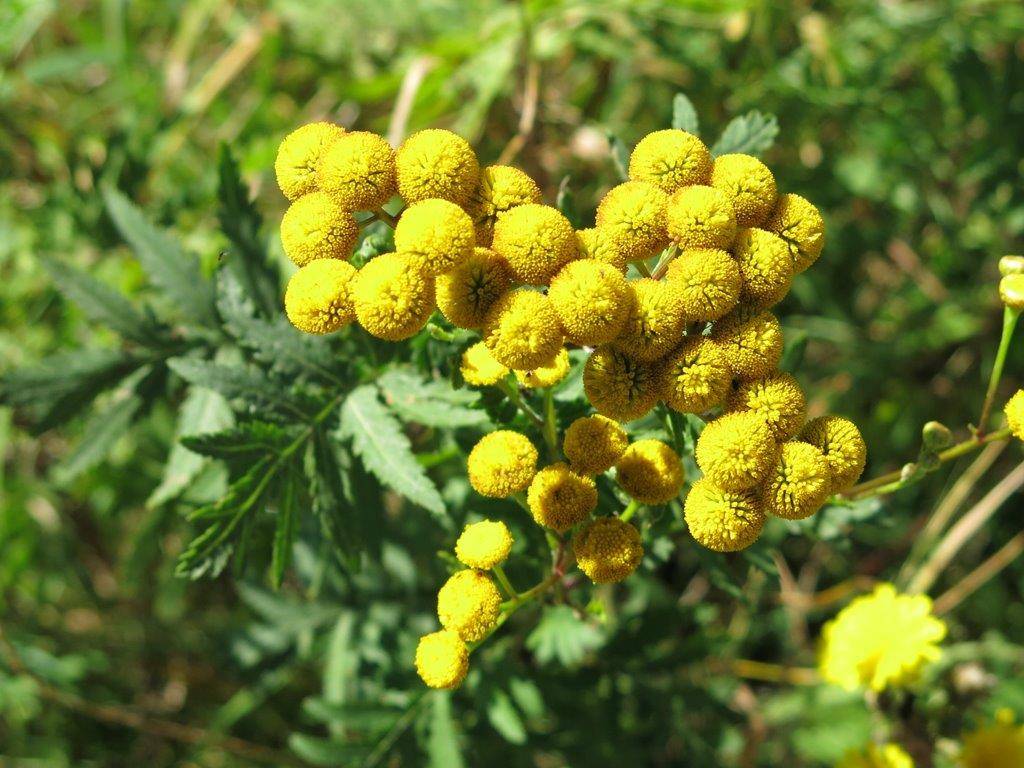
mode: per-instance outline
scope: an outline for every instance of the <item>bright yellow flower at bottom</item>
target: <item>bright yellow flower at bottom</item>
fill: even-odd
[[[494,626],[500,613],[501,595],[489,576],[482,572],[472,569],[466,569],[453,574],[439,590],[437,602],[437,614],[443,628],[456,632],[467,642],[474,642],[483,639]]]
[[[892,584],[880,584],[872,594],[855,599],[824,627],[818,669],[826,681],[851,691],[866,686],[876,691],[907,685],[915,680],[924,665],[940,657],[939,644],[946,634],[946,624],[931,614],[932,601],[925,595],[900,595]]]
[[[443,689],[453,689],[460,685],[468,670],[469,654],[466,644],[457,633],[447,630],[442,630],[421,637],[416,650],[415,663],[418,674],[429,687]]]
[[[1019,768],[1024,765],[1024,726],[1015,724],[1012,712],[1007,709],[1001,709],[996,716],[996,722],[989,726],[980,728],[964,737],[963,748],[958,764],[964,768]]]
[[[895,744],[890,743],[880,746],[872,744],[864,748],[847,752],[835,768],[914,768],[913,759],[901,748]]]

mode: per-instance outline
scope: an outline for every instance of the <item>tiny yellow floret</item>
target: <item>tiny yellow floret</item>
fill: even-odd
[[[658,401],[660,384],[657,366],[638,361],[608,346],[603,346],[596,349],[589,358],[584,368],[583,381],[586,397],[597,412],[608,418],[623,422],[638,419],[650,412]]]
[[[534,520],[540,525],[562,533],[588,518],[597,506],[598,498],[594,479],[588,476],[577,474],[564,463],[557,463],[539,470],[529,487],[527,495],[528,505]]]
[[[281,143],[275,161],[275,172],[279,187],[289,200],[295,200],[318,189],[319,181],[319,165],[324,152],[339,138],[346,133],[343,128],[327,122],[316,122],[304,125],[287,135]]]
[[[839,416],[823,416],[812,420],[805,425],[799,437],[801,441],[809,443],[820,449],[828,461],[832,475],[831,493],[841,493],[850,488],[860,477],[866,464],[867,446],[859,430],[853,422]]]
[[[741,491],[751,489],[765,481],[775,464],[778,454],[778,446],[766,419],[758,414],[749,411],[724,414],[707,425],[698,439],[695,448],[695,460],[706,477],[719,488],[729,491]]]
[[[411,337],[425,326],[435,307],[435,286],[433,277],[425,273],[418,259],[401,254],[390,253],[379,255],[364,265],[353,280],[352,292],[358,321],[367,332],[381,339],[396,341]]]
[[[735,552],[747,548],[759,538],[765,523],[765,516],[755,493],[750,491],[727,491],[715,486],[709,479],[705,478],[695,482],[687,495],[684,505],[684,517],[691,534],[696,541],[706,548],[716,552]]]
[[[607,229],[612,233],[627,261],[645,259],[656,254],[669,244],[665,221],[665,211],[669,197],[658,187],[642,181],[628,181],[613,188],[604,196],[597,209],[596,222],[598,228]]]
[[[749,308],[767,308],[776,304],[784,298],[792,285],[793,275],[791,259],[787,245],[779,236],[764,230],[755,228],[739,229],[732,251],[738,265],[742,281],[741,301]]]
[[[457,633],[447,630],[442,630],[421,637],[416,650],[415,664],[417,672],[426,685],[432,688],[443,689],[454,689],[460,685],[468,671],[469,653],[466,643]]]
[[[438,592],[437,609],[438,618],[445,629],[456,632],[466,643],[481,640],[494,626],[500,612],[501,594],[489,576],[482,571],[467,569],[454,573]]]
[[[466,526],[456,543],[455,552],[457,559],[467,567],[482,570],[488,570],[503,563],[509,555],[513,542],[513,538],[507,526],[501,521],[484,520]]]
[[[290,278],[285,295],[285,311],[290,322],[298,329],[310,334],[323,334],[333,332],[355,320],[355,311],[350,287],[357,271],[348,262],[332,259],[320,259],[312,262],[301,268]]]
[[[627,448],[629,442],[627,434],[618,422],[600,415],[592,415],[579,418],[572,422],[566,430],[563,442],[563,451],[573,470],[581,474],[592,475],[600,474],[611,468]]]
[[[618,236],[611,229],[595,227],[576,231],[579,259],[587,259],[609,264],[625,275],[628,266],[627,254],[623,252]]]
[[[795,436],[803,425],[806,411],[804,393],[795,378],[787,373],[777,371],[764,378],[743,381],[731,395],[726,406],[727,412],[740,411],[752,411],[764,417],[777,440],[783,441]]]
[[[663,357],[679,344],[683,337],[684,327],[688,319],[683,310],[683,304],[680,294],[667,283],[647,278],[642,278],[628,283],[632,296],[629,311],[620,333],[612,343],[615,348],[637,360],[651,362]]]
[[[578,255],[575,230],[563,214],[553,207],[531,203],[514,207],[499,217],[494,229],[492,249],[505,258],[515,279],[521,282],[534,285],[546,285],[564,265]]]
[[[701,414],[721,404],[729,396],[732,380],[732,375],[721,347],[706,336],[697,335],[686,337],[677,349],[666,358],[659,373],[661,397],[671,409],[684,413]]]
[[[819,257],[823,249],[825,237],[825,228],[824,221],[817,207],[798,194],[788,193],[780,196],[772,213],[764,224],[763,228],[778,235],[786,244],[790,252],[792,269],[795,274],[799,274],[811,266]]]
[[[685,472],[680,458],[672,448],[663,442],[651,438],[631,443],[615,464],[617,482],[631,498],[641,503],[652,505],[665,504],[679,495],[685,480]]]
[[[528,438],[519,433],[507,430],[498,430],[482,437],[470,452],[467,463],[470,485],[481,495],[494,498],[506,498],[529,487],[536,473],[538,452]]]
[[[778,367],[783,352],[783,336],[780,322],[771,312],[751,310],[741,306],[714,324],[710,338],[721,348],[726,362],[735,377],[751,379],[767,376]]]
[[[707,183],[711,175],[712,160],[709,150],[699,138],[685,131],[674,129],[666,129],[650,133],[638,142],[631,155],[629,165],[629,179],[648,182],[657,186],[670,195],[681,187]]]
[[[710,186],[696,185],[683,188],[674,193],[668,202],[666,210],[667,232],[672,241],[684,249],[710,248],[715,249],[728,249],[732,244],[737,232],[737,225],[734,209],[727,194]]]
[[[491,249],[476,247],[470,256],[446,273],[436,276],[436,297],[438,308],[449,322],[458,327],[468,329],[480,329],[484,323],[487,314],[496,302],[513,284],[507,263]]]
[[[441,198],[462,206],[466,205],[479,179],[480,169],[476,155],[467,141],[451,131],[440,129],[427,129],[413,134],[401,144],[396,154],[397,184],[399,194],[409,204],[431,198]]]
[[[555,355],[553,360],[544,365],[527,370],[518,370],[514,372],[517,380],[522,386],[533,389],[554,386],[563,380],[570,371],[570,362],[567,349],[563,348]]]
[[[612,341],[620,334],[627,320],[635,296],[624,276],[611,265],[593,260],[586,259],[571,262],[565,265],[551,282],[548,297],[568,338],[578,345],[595,346]]]
[[[1020,440],[1024,440],[1024,388],[1016,392],[1009,400],[1006,404],[1004,410],[1007,420],[1008,426],[1014,436]]]
[[[525,370],[546,365],[552,360],[562,346],[564,335],[556,314],[547,296],[529,289],[521,288],[507,292],[496,300],[486,316],[482,333],[485,342],[495,358],[504,365],[515,370]]]
[[[760,496],[766,513],[783,519],[796,520],[805,519],[818,511],[829,497],[831,486],[831,473],[827,460],[820,450],[808,443],[793,441],[782,444],[778,460],[768,478],[762,486]]]
[[[776,204],[777,190],[775,179],[768,167],[755,157],[744,154],[724,154],[715,159],[713,164],[710,185],[726,193],[733,205],[737,222],[740,227],[753,227],[760,226],[772,212]]]
[[[327,194],[320,192],[312,192],[296,199],[288,208],[281,221],[281,238],[285,253],[293,263],[300,267],[318,259],[348,259],[354,248],[359,236],[359,228],[350,212],[346,211]]]
[[[472,386],[490,386],[496,384],[509,374],[509,369],[495,359],[485,343],[481,341],[471,346],[464,351],[461,360],[460,370],[465,381]]]
[[[466,205],[466,211],[472,218],[476,232],[477,245],[488,246],[492,243],[494,225],[502,214],[515,207],[530,203],[540,203],[542,199],[541,191],[535,181],[526,173],[515,167],[499,165],[484,167],[480,172],[479,180]]]
[[[735,308],[739,300],[742,284],[739,265],[731,254],[721,249],[690,249],[682,252],[670,263],[666,276],[667,282],[680,296],[684,313],[689,320],[710,321],[718,320]]]
[[[579,568],[596,584],[621,582],[634,572],[642,561],[644,552],[639,532],[634,526],[615,517],[602,517],[589,522],[583,526],[573,540],[574,551]]]
[[[393,150],[381,136],[363,131],[348,133],[336,140],[323,154],[319,168],[320,188],[335,199],[342,208],[349,211],[374,210],[388,201],[395,192],[395,159]]]
[[[474,252],[475,236],[472,221],[468,215],[454,203],[440,199],[426,199],[410,205],[401,215],[394,233],[394,244],[397,252],[414,256],[420,261],[426,271],[433,275],[445,273],[464,262]]]

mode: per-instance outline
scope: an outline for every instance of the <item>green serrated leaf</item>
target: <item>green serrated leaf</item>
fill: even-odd
[[[142,406],[142,399],[134,394],[128,394],[117,399],[107,407],[94,413],[89,420],[83,434],[74,451],[64,458],[54,471],[54,479],[58,485],[65,485],[86,470],[91,468],[104,459],[117,441],[129,427]]]
[[[427,742],[427,754],[430,768],[464,768],[464,762],[458,740],[458,736],[451,708],[451,695],[449,691],[435,691],[431,693],[432,703],[429,734]]]
[[[308,735],[296,732],[291,734],[288,741],[289,748],[299,757],[307,762],[317,766],[347,768],[359,764],[360,760],[366,757],[370,750],[368,745],[342,743],[338,741]]]
[[[303,413],[302,405],[287,391],[284,385],[253,368],[212,362],[196,358],[170,358],[167,363],[171,370],[187,382],[212,389],[229,399],[238,398],[249,401],[255,401],[277,406],[290,414]]]
[[[752,110],[744,115],[734,118],[726,127],[719,139],[711,148],[711,154],[716,157],[726,154],[739,153],[758,155],[770,148],[779,132],[778,122],[774,115],[764,114],[756,110]]]
[[[780,363],[779,368],[790,373],[795,373],[801,368],[809,340],[809,334],[801,329],[786,334],[784,351]]]
[[[279,494],[277,509],[277,517],[273,542],[271,565],[271,581],[275,589],[279,589],[283,581],[284,575],[290,564],[298,529],[300,482],[294,469],[289,468],[285,473]]]
[[[241,459],[275,452],[283,448],[293,436],[289,431],[277,425],[260,421],[247,421],[230,428],[217,431],[183,436],[180,443],[189,450],[207,457],[225,459]]]
[[[609,147],[612,159],[618,176],[621,182],[628,180],[628,172],[630,152],[628,148],[617,135],[610,131],[606,133],[609,144]]]
[[[526,728],[518,711],[509,696],[503,690],[496,690],[492,696],[487,708],[488,719],[497,732],[510,743],[520,745],[525,743],[527,738]]]
[[[589,623],[579,620],[569,606],[560,605],[546,610],[537,626],[526,639],[527,648],[534,652],[538,661],[542,663],[557,661],[564,666],[572,667],[581,663],[587,654],[599,648],[604,642],[604,637],[600,631]]]
[[[673,100],[672,128],[688,132],[694,135],[699,135],[699,121],[696,109],[688,97],[683,93],[677,93]]]
[[[478,407],[480,398],[479,393],[468,389],[454,390],[448,382],[424,379],[412,369],[403,367],[390,369],[377,381],[384,399],[390,409],[404,420],[429,426],[454,428],[464,426],[479,426],[489,423],[486,413]]]
[[[188,253],[163,231],[154,226],[134,203],[113,186],[103,186],[102,193],[108,213],[120,233],[128,243],[152,282],[166,293],[169,299],[181,308],[183,314],[194,323],[211,326],[216,324],[213,287],[203,276],[198,258]]]
[[[308,697],[303,703],[303,710],[306,715],[315,720],[327,724],[341,724],[348,730],[369,734],[379,734],[389,729],[404,714],[404,710],[398,707],[360,702],[346,703],[330,703],[322,699]]]
[[[354,452],[359,456],[367,470],[376,476],[383,484],[447,522],[444,502],[439,492],[415,458],[409,441],[395,417],[380,403],[375,385],[364,385],[353,390],[342,406],[340,432],[342,437],[351,440]]]
[[[138,311],[124,296],[68,263],[41,256],[42,262],[62,294],[77,306],[91,320],[107,327],[125,337],[145,346],[160,346],[167,341],[166,329],[160,327],[151,316]]]
[[[351,570],[357,569],[363,537],[359,520],[347,498],[343,481],[342,469],[339,463],[335,447],[324,432],[318,430],[314,436],[308,456],[306,475],[311,481],[312,507],[320,522],[323,532],[333,545],[332,551],[342,566]]]

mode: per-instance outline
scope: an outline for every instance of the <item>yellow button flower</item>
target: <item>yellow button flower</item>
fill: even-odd
[[[466,210],[475,225],[477,244],[489,246],[492,240],[494,225],[500,215],[515,207],[529,203],[540,203],[542,199],[541,191],[535,181],[524,172],[511,166],[494,165],[483,168],[480,172],[479,180],[466,205]]]
[[[318,259],[347,259],[351,255],[359,236],[359,228],[351,214],[343,209],[326,193],[312,192],[295,200],[284,214],[281,224],[281,237],[284,250],[293,263],[300,267]]]
[[[396,156],[397,184],[400,195],[409,204],[431,198],[441,198],[462,206],[466,205],[479,179],[480,169],[476,155],[467,141],[453,132],[440,129],[427,129],[411,135],[399,148]]]
[[[913,760],[905,751],[895,744],[890,743],[881,746],[870,744],[860,749],[852,750],[846,753],[835,768],[914,768]]]
[[[1009,400],[1006,405],[1004,410],[1007,420],[1008,426],[1014,436],[1021,440],[1024,440],[1024,390],[1018,390]]]
[[[825,237],[825,225],[818,208],[800,195],[788,193],[780,196],[772,213],[764,224],[763,228],[778,235],[786,244],[790,252],[792,269],[795,274],[803,272],[817,260],[823,249]]]
[[[420,678],[431,688],[444,689],[454,689],[460,685],[468,671],[469,653],[465,641],[456,633],[445,629],[421,637],[416,650],[415,665]]]
[[[487,314],[483,328],[484,341],[496,359],[511,369],[526,370],[548,364],[561,348],[564,337],[558,318],[546,296],[532,290],[520,288],[504,293],[494,304]]]
[[[779,236],[758,228],[747,228],[739,230],[732,250],[739,268],[742,279],[741,301],[751,308],[768,308],[782,300],[790,289],[793,278],[791,259],[787,245]]]
[[[473,386],[488,386],[496,384],[509,374],[509,370],[495,359],[484,342],[478,342],[463,351],[460,368],[464,381]]]
[[[509,555],[513,542],[512,536],[507,526],[501,521],[484,520],[473,524],[467,525],[456,542],[455,553],[458,560],[470,568],[488,570],[503,563]]]
[[[991,725],[983,726],[964,736],[962,750],[958,764],[962,768],[1016,768],[1024,765],[1024,726],[1015,724],[1013,711],[1003,708],[996,713],[996,721]]]
[[[351,284],[357,272],[348,262],[331,259],[323,259],[312,262],[301,268],[290,278],[285,295],[285,311],[290,322],[298,329],[310,334],[323,334],[335,331],[354,320],[355,313],[351,291]]]
[[[486,316],[498,298],[508,291],[512,283],[510,271],[506,262],[491,249],[476,247],[470,256],[446,273],[436,276],[436,297],[438,307],[447,320],[457,327],[477,330],[483,326]]]
[[[687,495],[684,505],[684,517],[691,534],[697,542],[706,548],[716,552],[735,552],[747,548],[759,538],[765,523],[765,517],[756,494],[750,491],[728,491],[721,489],[705,478],[695,482]]]
[[[615,517],[603,517],[589,522],[583,526],[573,539],[573,546],[578,566],[594,583],[617,583],[631,575],[641,563],[643,556],[643,548],[639,532],[634,526]]]
[[[453,203],[440,199],[426,199],[410,205],[401,215],[394,233],[395,248],[398,252],[415,256],[430,274],[436,275],[447,272],[465,261],[474,252],[475,236],[472,221],[464,211]]]
[[[794,377],[787,373],[777,371],[764,378],[743,381],[731,395],[726,407],[726,411],[752,411],[765,418],[776,439],[782,441],[794,437],[803,425],[806,410],[804,393]]]
[[[619,421],[629,421],[640,418],[648,413],[659,400],[659,384],[657,368],[651,364],[635,360],[606,345],[595,350],[588,359],[584,369],[583,381],[586,397],[601,415]]]
[[[1006,275],[1002,277],[999,283],[999,292],[1000,298],[1003,304],[1010,309],[1019,311],[1024,310],[1024,274],[1015,273]]]
[[[878,691],[893,687],[903,687],[915,681],[923,667],[941,656],[939,644],[946,635],[946,623],[931,615],[932,603],[926,595],[901,595],[892,584],[880,584],[871,595],[857,597],[823,628],[818,670],[825,681],[849,690],[865,687]]]
[[[576,231],[579,259],[588,259],[606,263],[612,266],[625,275],[628,266],[627,255],[623,251],[619,243],[619,238],[612,229],[595,227]]]
[[[646,439],[635,442],[629,446],[615,464],[617,482],[630,497],[640,503],[654,505],[667,503],[679,495],[685,479],[685,472],[679,456],[666,443],[653,439]]]
[[[621,332],[612,344],[616,349],[637,360],[650,362],[662,358],[682,340],[684,327],[688,319],[684,313],[681,296],[666,283],[647,278],[630,281],[629,286],[633,295],[630,309]]]
[[[735,377],[751,379],[767,376],[778,367],[783,352],[783,336],[781,326],[776,317],[770,312],[752,310],[741,306],[714,325],[711,337],[721,348],[727,364]]]
[[[537,450],[527,437],[519,433],[507,430],[498,430],[482,437],[469,454],[467,465],[470,484],[481,495],[496,498],[506,498],[529,487],[535,475],[538,456]]]
[[[500,216],[494,228],[492,249],[505,258],[515,279],[521,282],[536,285],[546,285],[563,265],[577,256],[576,234],[568,220],[555,208],[538,204],[525,204],[511,209]]]
[[[355,211],[376,209],[388,201],[395,191],[395,159],[393,150],[381,136],[367,132],[352,132],[340,137],[323,154],[319,169],[321,189],[332,196],[344,210]]]
[[[742,284],[739,266],[731,254],[721,249],[690,249],[682,252],[670,264],[666,274],[666,281],[680,296],[684,313],[690,320],[711,321],[718,320],[735,308],[739,300]]]
[[[725,192],[733,204],[737,222],[740,227],[753,227],[760,226],[773,210],[776,203],[777,189],[774,177],[766,165],[753,156],[742,154],[726,154],[715,159],[712,170],[710,185]]]
[[[551,282],[548,297],[568,338],[578,345],[595,346],[612,341],[620,334],[627,320],[634,297],[630,286],[621,272],[611,265],[597,261],[587,259],[570,262],[563,267]]]
[[[853,422],[839,416],[823,416],[812,420],[806,424],[801,432],[799,439],[815,446],[824,454],[829,464],[832,475],[831,493],[841,493],[850,488],[860,478],[866,463],[867,447],[859,430]]]
[[[829,497],[831,485],[831,472],[827,461],[819,449],[807,443],[794,441],[783,443],[777,463],[760,491],[765,513],[785,519],[794,520],[805,519],[819,510]]]
[[[722,415],[705,427],[695,446],[695,460],[706,477],[719,488],[729,491],[739,491],[751,489],[765,481],[775,464],[779,450],[770,428],[764,417],[752,412],[736,412]]]
[[[596,221],[598,228],[610,230],[628,261],[644,259],[654,255],[667,246],[669,241],[665,225],[665,211],[669,197],[655,185],[640,181],[628,181],[613,188],[604,196],[597,209]]]
[[[522,386],[535,389],[553,386],[563,380],[570,370],[570,362],[567,350],[562,348],[548,364],[527,370],[518,370],[514,372],[518,381]]]
[[[711,173],[712,159],[709,150],[699,138],[685,131],[674,129],[667,129],[653,132],[644,137],[635,147],[631,155],[629,165],[629,179],[651,183],[670,194],[682,187],[707,183]]]
[[[300,127],[284,138],[279,147],[275,162],[275,172],[279,187],[289,200],[295,200],[318,189],[319,176],[318,172],[320,161],[325,151],[346,132],[340,127],[327,122],[314,122]]]
[[[629,443],[627,434],[617,422],[600,415],[594,415],[578,418],[569,425],[565,432],[563,443],[563,452],[575,472],[588,475],[600,474],[611,468],[626,449]]]
[[[565,463],[557,463],[539,470],[529,487],[527,495],[528,505],[534,520],[539,524],[561,533],[588,518],[596,507],[598,499],[595,482],[591,477],[578,474],[570,469]]]
[[[390,253],[377,256],[363,267],[353,280],[352,293],[357,318],[360,324],[368,333],[385,340],[396,341],[411,337],[425,326],[435,306],[434,280],[429,274],[425,274],[418,259],[401,254]]]
[[[484,638],[494,626],[499,616],[502,596],[488,575],[479,570],[467,569],[453,574],[438,592],[437,609],[438,618],[445,629],[455,632],[466,642],[474,642]]]
[[[712,248],[717,249],[728,249],[732,244],[737,232],[737,224],[734,209],[728,196],[722,191],[709,186],[696,185],[683,188],[674,193],[667,204],[666,213],[667,231],[671,240],[684,249]]]
[[[679,412],[701,414],[724,402],[731,391],[732,375],[721,347],[709,338],[697,335],[686,337],[680,346],[666,358],[659,374],[661,397],[670,408]]]

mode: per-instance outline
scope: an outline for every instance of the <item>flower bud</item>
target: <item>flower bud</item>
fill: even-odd
[[[922,431],[922,438],[925,449],[930,453],[935,453],[944,450],[953,444],[954,438],[952,433],[946,426],[939,422],[935,421],[930,421],[923,426]]]
[[[1005,306],[1018,311],[1024,308],[1024,274],[1009,274],[1002,278],[999,285],[1000,298]]]
[[[1024,273],[1024,255],[1004,255],[999,261],[999,271],[1004,276]]]

